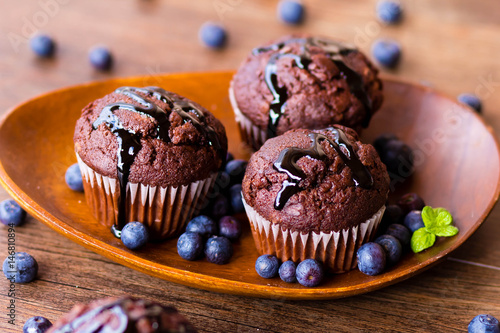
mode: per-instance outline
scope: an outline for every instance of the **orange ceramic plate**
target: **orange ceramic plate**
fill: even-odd
[[[35,217],[66,237],[114,261],[154,276],[193,287],[226,293],[263,297],[277,297],[289,299],[323,299],[344,297],[371,291],[410,277],[428,268],[461,245],[480,225],[494,206],[499,194],[500,162],[498,144],[492,132],[475,113],[454,101],[427,88],[392,80],[385,80],[385,100],[383,108],[375,115],[369,128],[363,134],[364,140],[369,143],[380,133],[393,132],[410,145],[416,153],[416,172],[399,189],[394,196],[404,191],[417,191],[431,206],[442,206],[450,210],[460,231],[457,236],[439,240],[434,247],[417,255],[409,254],[394,267],[375,277],[365,276],[357,270],[327,278],[318,288],[305,288],[298,284],[286,284],[278,278],[268,280],[259,277],[253,267],[258,254],[247,226],[230,264],[219,266],[202,260],[191,262],[183,260],[176,254],[176,239],[159,244],[151,244],[137,252],[130,251],[105,228],[101,227],[90,214],[82,194],[71,191],[65,184],[64,175],[67,167],[76,162],[72,140],[75,121],[86,104],[124,85],[136,86],[157,85],[195,100],[213,112],[226,125],[231,151],[239,158],[249,158],[241,144],[227,94],[232,72],[204,73],[173,74],[112,80],[81,85],[52,92],[27,101],[6,114],[0,124],[0,180],[9,193]]]

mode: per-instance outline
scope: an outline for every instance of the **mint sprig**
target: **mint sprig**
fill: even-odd
[[[459,232],[458,228],[452,225],[453,219],[449,211],[443,208],[433,208],[429,206],[425,206],[422,211],[422,218],[425,226],[415,231],[412,236],[411,241],[411,247],[414,253],[420,252],[434,245],[436,237],[450,237],[455,235]]]

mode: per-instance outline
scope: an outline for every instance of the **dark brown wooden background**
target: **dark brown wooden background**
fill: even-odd
[[[374,18],[375,1],[306,0],[307,20],[301,27],[290,27],[282,24],[276,19],[275,8],[278,1],[224,0],[141,0],[78,1],[74,0],[2,1],[0,18],[0,114],[28,98],[64,86],[117,76],[148,75],[166,72],[235,69],[251,48],[263,42],[289,32],[304,31],[342,38],[355,43],[365,51],[369,51],[372,40],[383,37],[395,38],[402,44],[403,56],[400,68],[390,73],[411,81],[427,83],[451,96],[467,91],[476,92],[484,101],[484,117],[498,133],[500,129],[500,3],[496,0],[405,0],[405,19],[398,26],[384,26]],[[4,279],[0,286],[0,332],[20,332],[24,321],[35,314],[55,320],[75,304],[106,296],[128,294],[174,305],[203,332],[271,332],[312,331],[350,332],[369,331],[442,332],[465,331],[469,321],[478,313],[489,313],[500,318],[500,209],[496,208],[479,230],[457,251],[441,264],[413,278],[382,290],[351,298],[331,301],[293,301],[253,299],[201,291],[150,277],[112,262],[73,243],[32,218],[17,231],[16,244],[18,250],[27,251],[37,258],[40,266],[39,278],[33,283],[16,286],[16,326],[7,324],[8,284]],[[207,20],[222,21],[229,31],[229,45],[224,51],[207,50],[198,44],[198,27]],[[25,40],[35,30],[47,32],[58,41],[57,57],[50,60],[35,59]],[[112,49],[117,63],[112,72],[103,74],[93,71],[87,61],[87,52],[94,44],[106,44]],[[0,247],[1,261],[6,255],[7,231],[0,227]],[[0,188],[0,201],[9,196]]]

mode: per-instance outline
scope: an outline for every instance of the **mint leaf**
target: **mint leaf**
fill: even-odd
[[[436,208],[435,211],[437,213],[436,220],[436,224],[440,226],[444,226],[451,225],[451,224],[453,220],[451,215],[450,212],[443,208]]]
[[[433,208],[429,206],[425,206],[422,211],[422,214],[421,214],[424,224],[427,228],[432,228],[435,224],[436,219],[438,214],[437,213]]]
[[[411,240],[411,247],[413,252],[416,253],[420,252],[434,245],[436,238],[434,234],[427,231],[427,228],[424,227],[417,230],[413,233]]]
[[[453,236],[457,234],[459,230],[455,226],[447,225],[448,226],[444,226],[436,228],[433,230],[433,234],[440,237],[449,237]]]

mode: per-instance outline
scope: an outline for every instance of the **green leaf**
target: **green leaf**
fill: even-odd
[[[411,247],[414,253],[417,253],[422,251],[434,245],[436,239],[435,235],[427,231],[427,228],[424,227],[417,230],[413,233],[411,240]]]
[[[422,214],[421,214],[424,224],[427,228],[432,228],[435,224],[436,219],[437,215],[436,211],[431,207],[429,206],[425,206],[422,211]]]
[[[447,226],[441,226],[433,230],[433,234],[440,237],[450,237],[456,235],[459,231],[457,227],[449,225],[445,225]]]
[[[443,208],[437,208],[433,210],[437,213],[436,220],[436,224],[440,226],[446,226],[451,225],[451,224],[453,221],[453,219],[450,213],[450,212]]]

